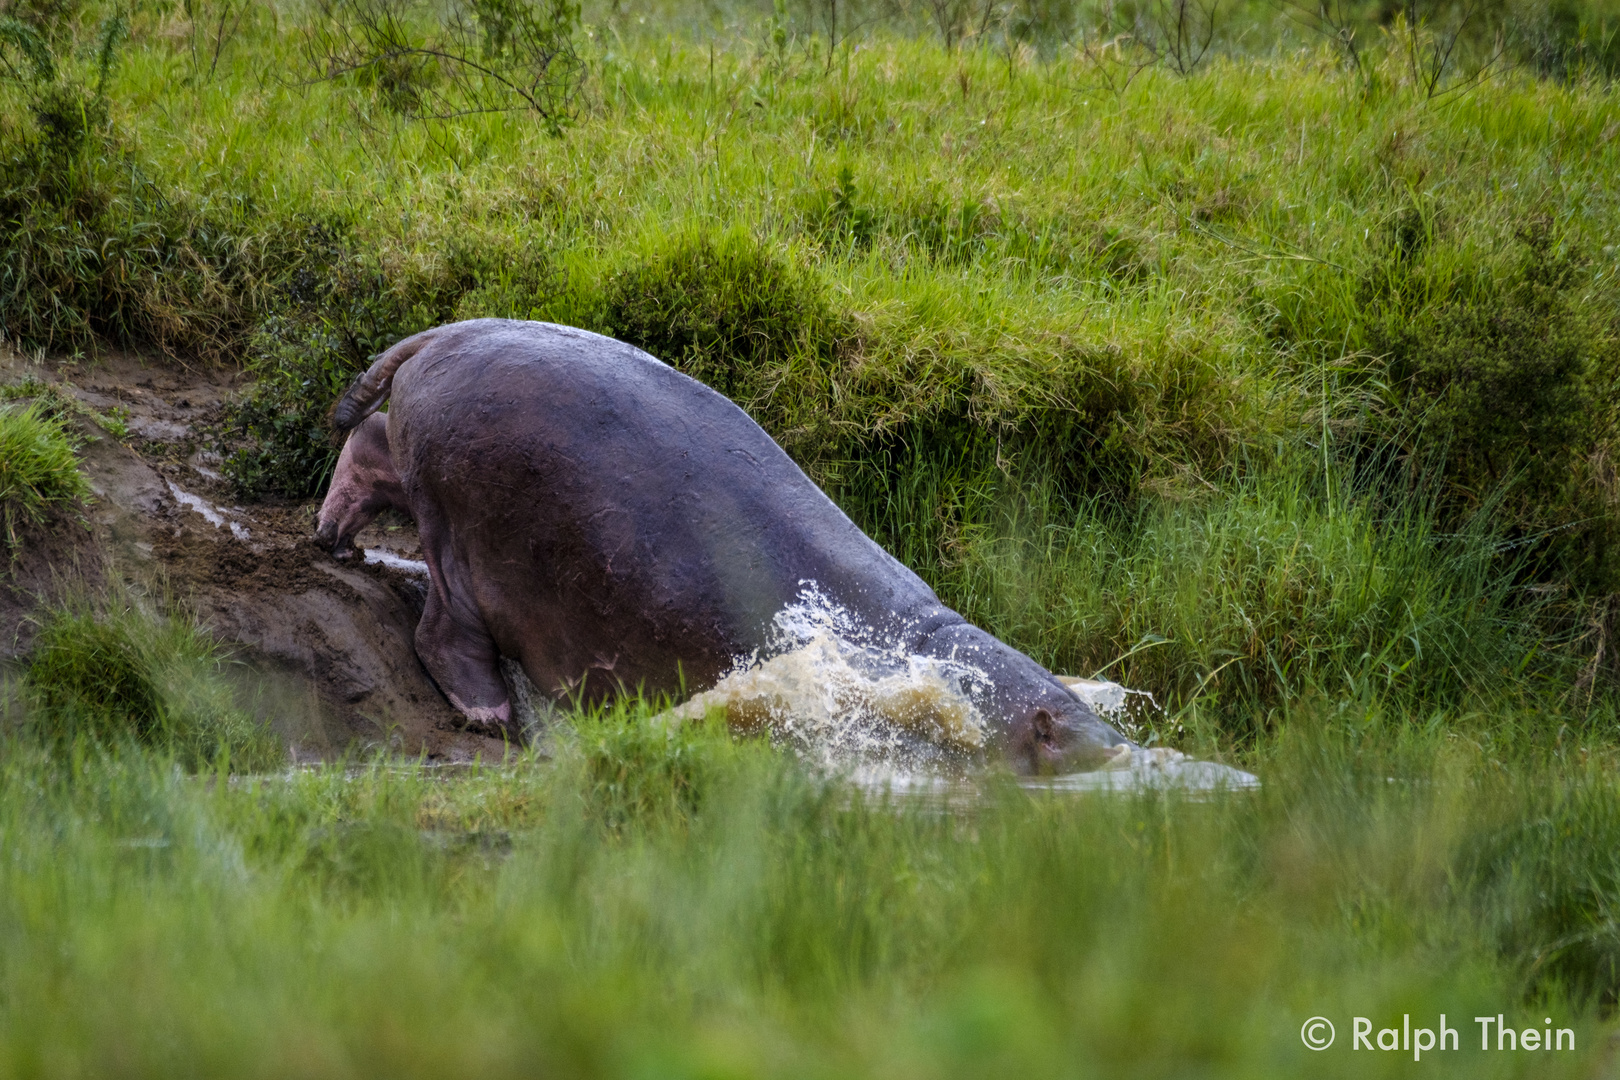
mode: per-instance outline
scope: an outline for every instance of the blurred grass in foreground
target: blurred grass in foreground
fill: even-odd
[[[1426,1076],[1590,1075],[1607,1053],[1598,1010],[1616,998],[1620,799],[1605,762],[1570,744],[1492,755],[1462,734],[1435,735],[1373,715],[1307,717],[1257,751],[1262,791],[1197,801],[1175,796],[1053,798],[989,778],[972,807],[896,803],[813,777],[771,749],[701,728],[649,738],[641,711],[581,719],[553,758],[457,772],[364,761],[265,778],[186,777],[148,750],[49,758],[25,738],[6,742],[0,778],[0,1071],[10,1075],[498,1076],[536,1074],[652,1076],[857,1075],[1406,1076],[1411,1054],[1351,1050],[1350,1017],[1432,1028],[1444,1012],[1463,1048],[1424,1056]],[[1576,1053],[1481,1052],[1474,1016],[1503,1013],[1521,1029],[1548,1017],[1576,1031]],[[1332,1018],[1340,1034],[1330,1051],[1307,1052],[1298,1029],[1313,1014]]]

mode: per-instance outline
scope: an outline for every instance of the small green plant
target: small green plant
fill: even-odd
[[[805,201],[803,215],[808,232],[833,250],[869,247],[882,224],[880,213],[867,203],[858,189],[852,166],[846,162],[838,167],[835,183],[830,189],[816,193]]]
[[[112,747],[130,742],[172,754],[188,768],[205,768],[225,757],[233,768],[250,770],[271,767],[283,758],[276,738],[236,706],[222,670],[225,660],[210,637],[194,625],[172,618],[153,619],[128,606],[99,612],[83,606],[55,611],[45,619],[32,648],[24,680],[35,701],[31,729],[50,745],[64,747],[80,742]]]
[[[112,406],[104,412],[92,413],[93,419],[103,428],[116,439],[121,440],[128,439],[130,432],[129,422],[131,414],[129,410],[122,406]]]
[[[42,523],[51,507],[69,506],[90,496],[89,484],[79,470],[77,456],[59,418],[49,417],[37,403],[22,409],[8,408],[0,412],[0,520],[3,520],[7,545],[14,557],[22,543],[21,528]]]

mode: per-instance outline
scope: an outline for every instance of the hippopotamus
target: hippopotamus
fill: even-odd
[[[317,538],[340,556],[352,551],[353,537],[387,506],[405,510],[417,523],[430,581],[415,640],[417,655],[451,704],[475,724],[509,728],[513,714],[499,661],[515,659],[535,687],[558,703],[599,704],[625,693],[672,696],[712,685],[738,661],[768,647],[773,618],[811,585],[898,651],[970,665],[980,673],[965,690],[989,727],[988,748],[1025,773],[1072,772],[1133,746],[1038,663],[947,608],[920,578],[861,531],[746,413],[726,397],[632,345],[583,330],[540,322],[481,319],[440,326],[404,339],[376,357],[332,409],[333,427],[348,434],[318,520]]]

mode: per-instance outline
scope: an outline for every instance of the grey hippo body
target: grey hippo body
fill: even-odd
[[[669,694],[706,689],[742,657],[767,646],[775,614],[800,598],[808,583],[868,624],[877,638],[917,654],[958,660],[985,673],[968,691],[991,724],[993,745],[1020,771],[1063,771],[1099,760],[1126,741],[1038,664],[947,609],[925,583],[863,533],[739,407],[718,393],[630,345],[578,329],[529,321],[475,320],[427,330],[383,352],[333,410],[336,427],[351,431],[319,518],[318,537],[341,554],[383,507],[400,506],[417,521],[431,582],[415,640],[419,657],[453,705],[474,721],[505,725],[511,712],[498,658],[515,658],[536,687],[558,699],[597,703],[626,691]]]

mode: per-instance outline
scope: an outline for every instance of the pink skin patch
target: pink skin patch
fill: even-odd
[[[493,724],[504,726],[510,721],[511,713],[510,702],[503,702],[497,707],[469,707],[456,695],[452,693],[446,695],[454,707],[474,723]]]

